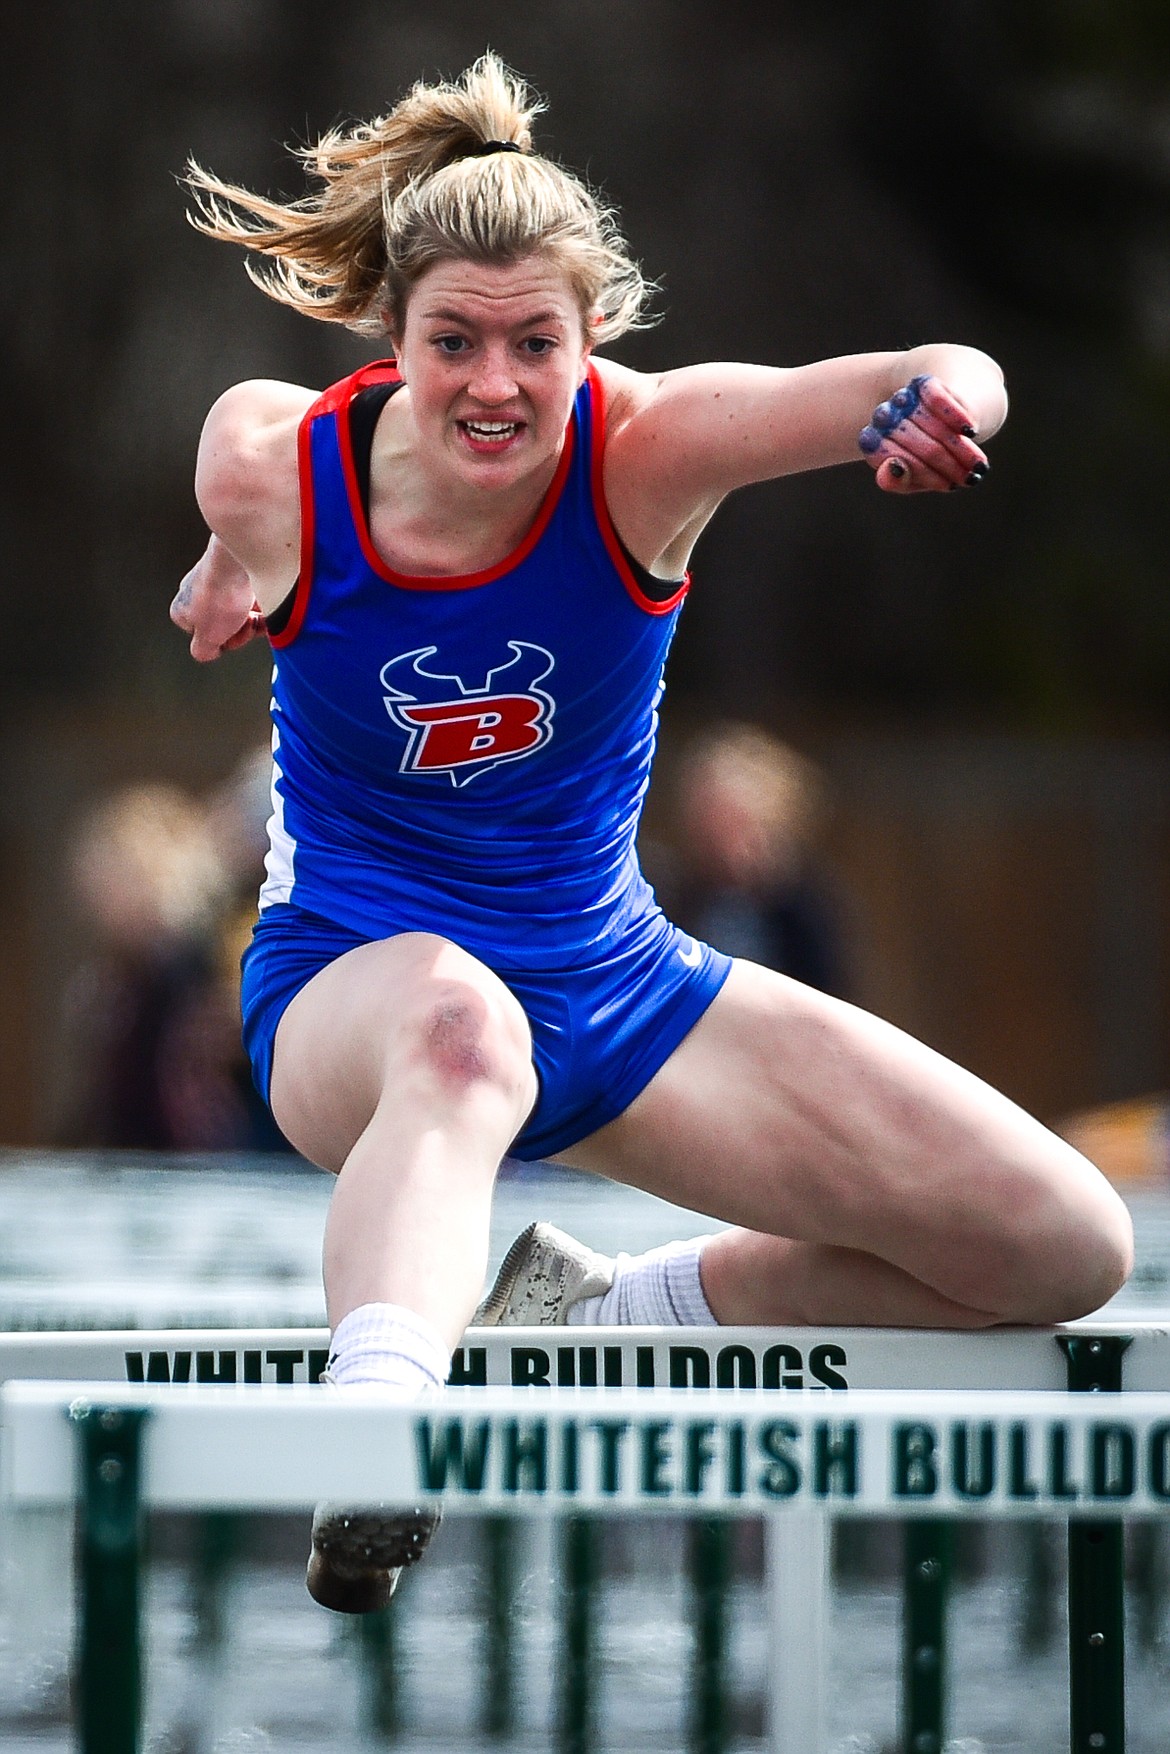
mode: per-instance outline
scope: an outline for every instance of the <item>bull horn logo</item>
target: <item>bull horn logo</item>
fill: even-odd
[[[538,685],[554,668],[554,658],[545,648],[524,641],[507,641],[510,658],[486,671],[482,685],[468,685],[460,675],[428,666],[438,653],[438,646],[423,647],[389,660],[379,672],[389,717],[409,735],[399,769],[402,773],[447,774],[456,788],[495,766],[531,755],[551,739],[555,701]]]

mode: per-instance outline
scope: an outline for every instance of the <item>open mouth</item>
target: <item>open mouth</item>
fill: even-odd
[[[472,445],[479,449],[502,448],[520,433],[523,423],[516,421],[463,420],[458,423],[461,430]]]

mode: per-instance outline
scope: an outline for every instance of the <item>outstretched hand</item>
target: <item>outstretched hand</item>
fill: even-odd
[[[266,631],[264,619],[256,602],[247,572],[213,535],[205,553],[183,579],[170,607],[170,620],[191,636],[190,653],[197,662],[208,662],[241,647]]]
[[[859,434],[859,447],[884,491],[901,493],[949,491],[981,482],[990,470],[987,457],[975,442],[975,429],[968,411],[936,376],[918,376],[875,409],[872,420]]]

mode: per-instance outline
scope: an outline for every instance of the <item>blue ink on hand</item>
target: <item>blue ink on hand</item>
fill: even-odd
[[[927,380],[926,375],[919,375],[897,391],[889,400],[882,403],[874,410],[871,424],[862,429],[859,439],[860,450],[867,456],[873,456],[881,447],[886,435],[892,432],[905,420],[913,416],[922,402],[921,390]]]
[[[883,432],[891,431],[904,420],[911,417],[921,405],[921,397],[917,387],[925,380],[918,378],[900,389],[888,400],[880,404],[873,412],[872,425]]]

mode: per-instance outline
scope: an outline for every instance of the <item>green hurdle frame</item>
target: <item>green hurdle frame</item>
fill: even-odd
[[[79,1478],[78,1730],[80,1754],[140,1754],[142,1711],[141,1592],[144,1534],[141,1487],[142,1441],[152,1415],[148,1408],[83,1403],[73,1404]],[[1069,1717],[1071,1754],[1125,1754],[1124,1527],[1116,1516],[1069,1518]],[[900,1741],[905,1754],[941,1754],[946,1736],[946,1623],[951,1525],[930,1515],[908,1520],[904,1556],[903,1714]],[[694,1754],[725,1754],[731,1731],[726,1684],[727,1608],[735,1518],[695,1516],[690,1522],[689,1556],[695,1636],[688,1745]],[[563,1518],[564,1619],[557,1754],[588,1754],[596,1731],[596,1648],[600,1526],[597,1514],[575,1513]],[[514,1558],[514,1518],[492,1514],[482,1519],[491,1612],[485,1616],[484,1649],[488,1672],[506,1683],[489,1689],[482,1729],[501,1739],[514,1727],[514,1701],[506,1684],[514,1670],[509,1614]],[[1128,1336],[1060,1336],[1071,1392],[1119,1391]],[[389,1740],[399,1728],[393,1677],[393,1616],[371,1616],[361,1635],[384,1687],[366,1718]]]
[[[142,1699],[141,1610],[140,1596],[144,1529],[140,1495],[141,1434],[149,1414],[132,1410],[84,1408],[72,1414],[77,1425],[82,1492],[79,1522],[80,1614],[78,1664],[78,1727],[82,1754],[139,1754]]]
[[[1068,1532],[1068,1612],[1071,1754],[1125,1754],[1125,1560],[1123,1523],[1117,1518],[1097,1522],[1070,1518]],[[950,1591],[952,1530],[946,1522],[932,1519],[907,1524],[904,1547],[901,1754],[942,1754],[947,1730],[947,1611]],[[1059,1335],[1056,1340],[1066,1355],[1069,1392],[1121,1392],[1124,1356],[1133,1336],[1119,1335]]]
[[[1123,1754],[1125,1743],[1125,1572],[1124,1525],[1118,1518],[1099,1521],[1070,1520],[1068,1542],[1069,1653],[1071,1754]],[[1097,1337],[1061,1337],[1059,1342],[1067,1355],[1069,1388],[1072,1392],[1117,1392],[1122,1389],[1123,1357],[1132,1341],[1129,1336]]]
[[[792,1388],[845,1389],[846,1352],[868,1383],[910,1387],[917,1371],[910,1336],[841,1329],[812,1334],[725,1329],[712,1340],[647,1331],[570,1341],[538,1331],[507,1337],[471,1331],[452,1378],[476,1385],[650,1387],[734,1389],[742,1384],[783,1391]],[[87,1396],[73,1411],[79,1472],[77,1714],[81,1754],[138,1754],[142,1703],[140,1570],[143,1547],[140,1447],[149,1412],[130,1403],[94,1405]],[[7,1335],[0,1344],[0,1376],[69,1379],[82,1375],[112,1385],[116,1369],[170,1406],[170,1385],[213,1386],[312,1381],[323,1335],[308,1329],[89,1335]],[[1069,1726],[1071,1754],[1125,1754],[1125,1532],[1108,1492],[1096,1517],[1083,1502],[1068,1519]],[[921,1377],[994,1388],[1035,1384],[1079,1394],[1170,1388],[1168,1331],[1155,1321],[998,1336],[935,1336],[946,1354],[923,1356]],[[898,1746],[906,1754],[940,1754],[948,1731],[947,1650],[951,1528],[941,1515],[906,1519],[903,1553],[903,1624]],[[694,1654],[688,1684],[688,1745],[693,1754],[724,1754],[733,1730],[728,1674],[728,1610],[735,1511],[692,1517],[686,1538]],[[590,1746],[597,1711],[602,1519],[583,1505],[565,1518],[560,1537],[561,1658],[557,1684],[556,1754],[577,1754]],[[510,1609],[515,1586],[517,1516],[501,1509],[482,1516],[483,1664],[493,1683],[484,1689],[479,1729],[491,1740],[506,1741],[517,1722],[515,1624]],[[377,1737],[391,1742],[402,1727],[393,1609],[355,1629],[361,1658],[364,1720]],[[231,1510],[200,1513],[199,1599],[214,1621],[216,1594],[234,1554],[220,1537],[232,1519]],[[816,1741],[782,1724],[776,1746]],[[1045,1516],[1060,1514],[1056,1489],[1045,1497]],[[1146,1601],[1138,1632],[1154,1612]],[[1150,1529],[1150,1555],[1161,1550]]]

